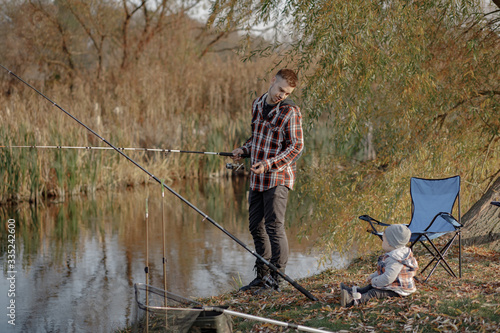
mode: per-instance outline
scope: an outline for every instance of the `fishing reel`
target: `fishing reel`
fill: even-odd
[[[227,163],[226,165],[226,169],[231,169],[229,170],[237,171],[241,169],[244,169],[244,165],[242,162],[241,164],[237,163]]]
[[[268,274],[262,278],[262,279],[266,286],[275,290],[280,290],[279,285],[279,283],[272,277]]]

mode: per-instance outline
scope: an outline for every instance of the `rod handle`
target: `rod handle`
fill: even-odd
[[[232,157],[233,155],[233,153],[229,152],[220,152],[219,155],[222,156]],[[241,154],[240,156],[243,158],[249,158],[250,156],[250,154]]]

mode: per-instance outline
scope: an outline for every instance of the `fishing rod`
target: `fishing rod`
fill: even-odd
[[[205,311],[211,311],[247,319],[254,320],[275,325],[306,332],[321,333],[332,333],[331,331],[327,331],[322,329],[318,329],[305,326],[285,322],[272,319],[229,310],[223,307],[211,306],[205,306],[201,303],[155,287],[146,285],[139,283],[134,284],[135,292],[135,297],[139,308],[146,311],[159,312],[167,310],[188,311],[200,312]],[[187,305],[192,304],[197,306],[193,308],[163,307],[144,304],[139,301],[139,291],[144,288],[150,292],[163,297],[167,297],[176,302]]]
[[[157,152],[170,153],[182,153],[195,154],[216,155],[230,157],[234,155],[230,152],[209,152],[201,151],[179,150],[159,148],[143,148],[121,147],[107,147],[85,146],[73,146],[51,145],[47,146],[41,145],[16,145],[6,146],[0,145],[0,148],[22,148],[45,149],[71,149],[94,150],[109,150],[132,151]],[[241,158],[247,158],[251,156],[248,154],[242,154]]]
[[[285,280],[311,300],[318,301],[318,299],[298,283],[256,252],[248,247],[248,246],[220,225],[214,220],[186,199],[176,192],[166,184],[143,167],[123,152],[101,136],[73,115],[60,106],[34,87],[11,71],[0,64],[0,66],[10,74],[33,90],[67,115],[106,144],[115,150],[129,161],[148,175],[154,180],[166,188],[170,192],[194,210],[203,217],[203,221],[207,220],[241,246],[274,272],[281,276]]]
[[[11,148],[15,148],[46,149],[70,149],[93,150],[111,150],[132,151],[155,152],[162,152],[166,154],[171,153],[183,153],[196,154],[215,155],[231,157],[234,155],[229,152],[210,152],[200,151],[178,150],[159,148],[142,148],[120,147],[85,146],[74,146],[52,145],[14,145],[6,146],[0,145],[0,148],[10,149]],[[237,171],[244,168],[244,163],[226,163],[226,168],[231,170]],[[246,158],[250,157],[250,154],[242,154],[241,157]]]

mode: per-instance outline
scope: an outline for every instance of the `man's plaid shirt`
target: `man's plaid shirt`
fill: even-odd
[[[303,142],[302,119],[299,107],[281,102],[269,112],[267,119],[263,119],[263,108],[267,93],[264,95],[254,101],[252,107],[252,135],[241,148],[247,154],[251,154],[251,165],[261,161],[265,167],[265,172],[257,175],[252,172],[250,186],[252,190],[261,192],[282,184],[292,190],[296,175],[296,162],[303,150]]]

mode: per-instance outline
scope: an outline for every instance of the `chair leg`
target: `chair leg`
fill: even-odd
[[[437,267],[438,264],[442,264],[440,265],[445,269],[448,274],[454,277],[456,277],[455,273],[452,270],[443,258],[438,258],[439,256],[435,253],[439,253],[439,252],[433,244],[434,243],[430,242],[433,246],[435,250],[435,252],[434,252],[422,242],[421,244],[425,247],[428,252],[433,256],[433,258],[421,272],[421,274],[425,274],[424,273],[430,265],[431,266],[436,260],[436,262],[431,271],[428,275],[424,282],[426,282],[428,279],[433,273]]]
[[[459,251],[459,277],[462,278],[462,249],[461,234],[461,230],[459,230],[458,233]]]
[[[430,243],[436,252],[439,257],[439,262],[443,268],[448,271],[449,274],[456,278],[457,277],[447,262],[444,257],[445,257],[450,247],[454,241],[456,237],[456,235],[440,250],[438,250],[436,246],[429,240]],[[445,268],[444,264],[445,265],[447,266]]]
[[[456,274],[453,271],[447,262],[444,258],[451,244],[451,241],[446,244],[446,246],[441,249],[441,252],[436,250],[438,249],[435,246],[432,242],[430,242],[438,254],[440,258],[434,257],[434,259],[428,264],[424,270],[429,266],[431,265],[434,260],[438,261],[436,263],[427,277],[424,281],[424,282],[428,282],[427,281],[433,273],[439,264],[442,266],[449,275],[454,277],[457,278]]]
[[[439,263],[447,272],[447,273],[456,278],[457,277],[449,265],[444,257],[447,253],[458,234],[460,242],[460,233],[456,233],[451,240],[449,240],[447,244],[439,251],[432,241],[427,237],[426,237],[429,242],[435,251],[431,251],[429,247],[427,247],[422,241],[421,243],[433,257],[433,258],[421,272],[422,275],[428,267],[435,261],[437,261],[433,267],[431,271],[427,277],[424,282],[428,280],[435,270]],[[458,251],[460,251],[459,256],[459,275],[461,278],[461,246]]]

